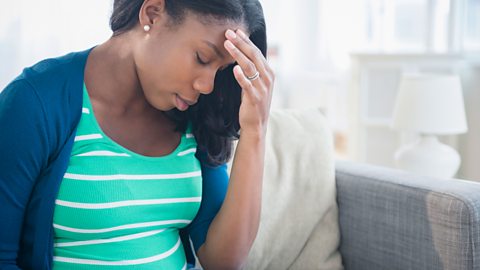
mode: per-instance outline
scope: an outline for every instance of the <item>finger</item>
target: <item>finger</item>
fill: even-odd
[[[231,30],[227,30],[226,34],[227,40],[230,40],[241,52],[245,54],[247,58],[251,60],[255,65],[259,71],[263,74],[266,72],[265,67],[267,64],[266,59],[256,45],[240,30],[235,33]]]
[[[266,69],[267,69],[268,65],[268,63],[265,57],[262,53],[261,51],[250,39],[241,29],[239,29],[235,32],[237,33],[239,38],[238,41],[240,49],[243,51],[243,49],[247,50],[247,56],[255,58],[251,60],[253,60],[257,66],[260,66]]]
[[[239,38],[247,44],[250,45],[253,50],[252,54],[257,55],[256,59],[261,59],[258,61],[254,61],[255,65],[260,68],[261,72],[264,76],[263,80],[267,80],[271,81],[273,80],[274,72],[272,68],[270,66],[265,56],[264,57],[262,53],[260,50],[250,39],[241,29],[238,29],[237,32]],[[240,46],[242,45],[242,42],[239,42]]]
[[[237,48],[235,46],[230,40],[226,40],[224,45],[227,50],[232,56],[236,61],[241,68],[245,76],[253,76],[257,71],[260,72],[253,62],[241,51]],[[251,82],[254,82],[258,80],[258,79],[255,80]]]
[[[255,93],[255,88],[250,80],[247,79],[244,72],[240,66],[236,65],[233,69],[234,75],[242,89],[244,90],[246,94],[250,96],[251,98],[256,99],[258,98],[257,93]]]
[[[273,70],[270,66],[268,61],[261,51],[251,40],[241,29],[238,29],[237,32],[239,37],[248,44],[252,46],[254,48],[255,54],[257,54],[261,60],[260,63],[262,63],[264,68],[267,72],[267,74],[273,75]]]

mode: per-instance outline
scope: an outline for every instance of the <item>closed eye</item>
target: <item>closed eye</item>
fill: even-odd
[[[207,63],[201,59],[197,51],[196,55],[198,63],[202,65],[206,65],[209,63]]]
[[[203,66],[205,66],[209,65],[209,63],[202,60],[198,52],[196,54],[197,62]],[[223,70],[236,63],[231,63],[233,64],[226,65],[222,67],[219,68],[219,71],[223,71]]]

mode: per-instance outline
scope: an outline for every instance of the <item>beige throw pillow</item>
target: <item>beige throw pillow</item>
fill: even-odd
[[[297,110],[287,110],[283,109],[271,111],[267,134],[261,220],[259,230],[245,267],[253,270],[270,269],[274,270],[289,269],[343,269],[341,258],[338,248],[340,239],[334,170],[334,155],[332,134],[327,122],[319,110],[315,109]]]

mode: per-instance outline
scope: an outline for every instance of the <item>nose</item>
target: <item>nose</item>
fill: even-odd
[[[213,91],[216,72],[216,71],[209,70],[201,73],[195,80],[193,85],[194,89],[202,94],[209,94]]]

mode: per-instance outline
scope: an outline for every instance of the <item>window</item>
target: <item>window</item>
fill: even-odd
[[[464,40],[463,45],[465,51],[469,52],[473,51],[480,52],[480,0],[466,0],[465,14],[464,19]]]

